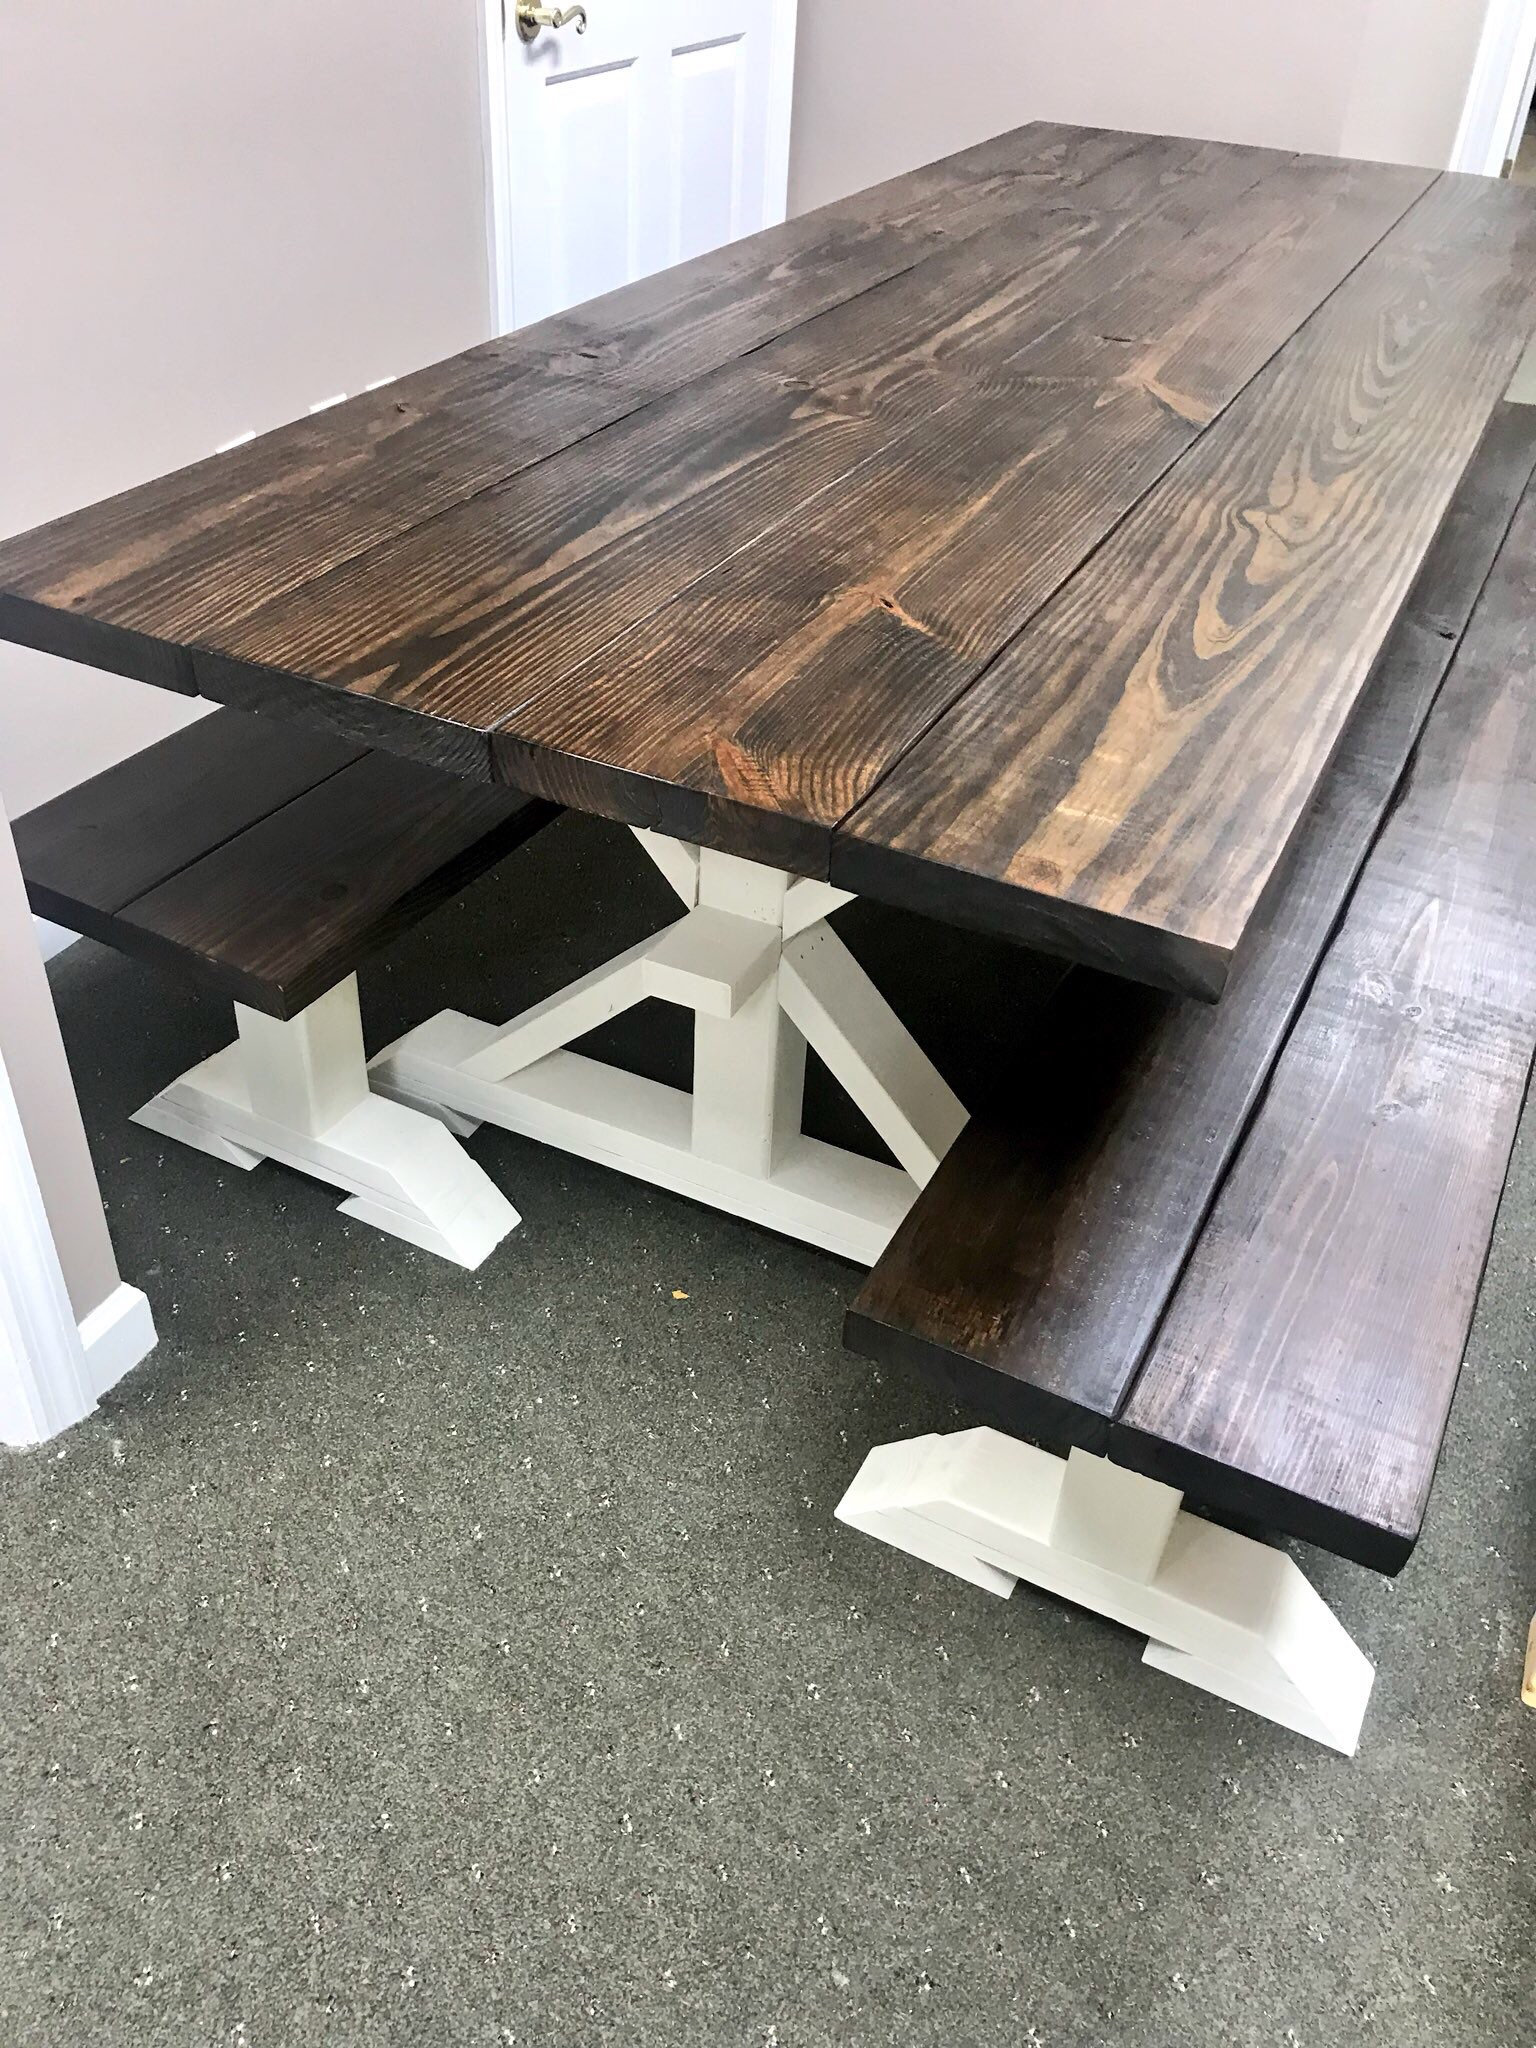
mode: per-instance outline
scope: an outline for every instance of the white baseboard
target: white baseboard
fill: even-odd
[[[43,918],[34,916],[33,921],[34,929],[44,961],[48,961],[77,941],[78,934]]]
[[[154,1347],[157,1341],[150,1305],[142,1290],[123,1282],[79,1324],[88,1385],[93,1398],[97,1399],[136,1366]]]

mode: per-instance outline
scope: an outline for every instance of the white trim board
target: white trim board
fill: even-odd
[[[1536,0],[1490,0],[1449,165],[1450,169],[1498,177],[1514,152],[1511,147],[1532,89],[1532,74],[1536,67]]]
[[[78,1324],[75,1319],[8,1074],[0,1061],[0,1442],[18,1449],[44,1442],[89,1415],[101,1395],[152,1350],[156,1339],[150,1306],[141,1291],[122,1282]]]

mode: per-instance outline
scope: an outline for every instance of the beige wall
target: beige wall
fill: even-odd
[[[789,204],[795,213],[1034,117],[1249,142],[1284,148],[1446,164],[1466,92],[1484,9],[1483,0],[1081,0],[978,0],[951,10],[924,0],[801,0]]]
[[[466,347],[488,330],[477,0],[129,0],[4,0],[0,27],[0,532],[12,532],[206,454],[239,431],[275,425],[323,397]],[[169,695],[0,645],[0,799],[13,815],[166,731],[189,707]]]
[[[0,0],[0,532],[15,531],[199,457],[246,428],[269,428],[323,398],[466,347],[488,330],[477,0]],[[198,708],[183,699],[0,643],[0,1037],[76,1313],[84,1315],[117,1284],[111,1249],[4,820],[157,738]]]

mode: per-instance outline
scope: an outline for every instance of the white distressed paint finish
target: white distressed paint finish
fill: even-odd
[[[1076,1449],[1064,1459],[986,1427],[881,1446],[871,1451],[836,1511],[843,1522],[1004,1598],[1021,1578],[1149,1636],[1144,1662],[1348,1755],[1355,1751],[1374,1679],[1374,1668],[1287,1554],[1183,1510],[1179,1491]]]
[[[436,1114],[493,1122],[872,1265],[965,1121],[965,1110],[838,939],[819,921],[847,895],[764,866],[641,831],[634,835],[685,905],[682,918],[501,1027],[446,1011],[405,1035],[370,1064],[374,1091]],[[689,1093],[625,1073],[564,1049],[596,1025],[649,997],[670,1001],[695,1013],[693,1089]],[[884,1164],[811,1139],[800,1129],[806,1046],[813,1046],[885,1140],[901,1165]]]
[[[342,1212],[466,1267],[476,1268],[519,1222],[518,1213],[452,1135],[474,1126],[445,1115],[427,1115],[370,1092],[354,976],[347,978],[292,1020],[282,1021],[237,1005],[238,1040],[191,1069],[136,1113],[134,1121],[247,1170],[269,1157],[349,1191]]]
[[[490,75],[488,153],[497,326],[524,325],[783,220],[785,216],[796,0],[592,0],[584,33],[572,23],[522,42],[513,29],[514,0],[488,0],[484,38]]]

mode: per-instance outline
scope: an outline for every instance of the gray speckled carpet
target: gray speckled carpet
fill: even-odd
[[[4,1793],[0,1827],[0,2048],[496,2048],[615,2042],[652,2048],[1028,2048],[1352,2048],[1536,2044],[1536,1718],[1518,1705],[1518,1665],[1536,1588],[1533,1523],[1536,1147],[1519,1152],[1425,1542],[1396,1584],[1320,1556],[1308,1568],[1381,1669],[1361,1754],[1352,1763],[1140,1667],[1140,1639],[1024,1589],[1007,1606],[838,1526],[831,1511],[869,1444],[965,1419],[933,1391],[844,1354],[839,1319],[857,1276],[838,1261],[488,1129],[471,1146],[524,1210],[525,1226],[474,1276],[337,1217],[333,1194],[270,1166],[247,1176],[138,1130],[127,1111],[230,1034],[223,1006],[83,943],[55,963],[54,983],[126,1273],[151,1294],[162,1344],[96,1416],[50,1448],[0,1459]],[[621,832],[568,818],[363,977],[372,1044],[447,1002],[492,1017],[545,993],[666,917],[670,900]],[[841,927],[958,1081],[1005,1048],[1053,971],[1030,958],[856,906]],[[660,1073],[687,1059],[679,1020],[649,1008],[609,1030],[609,1048]]]

